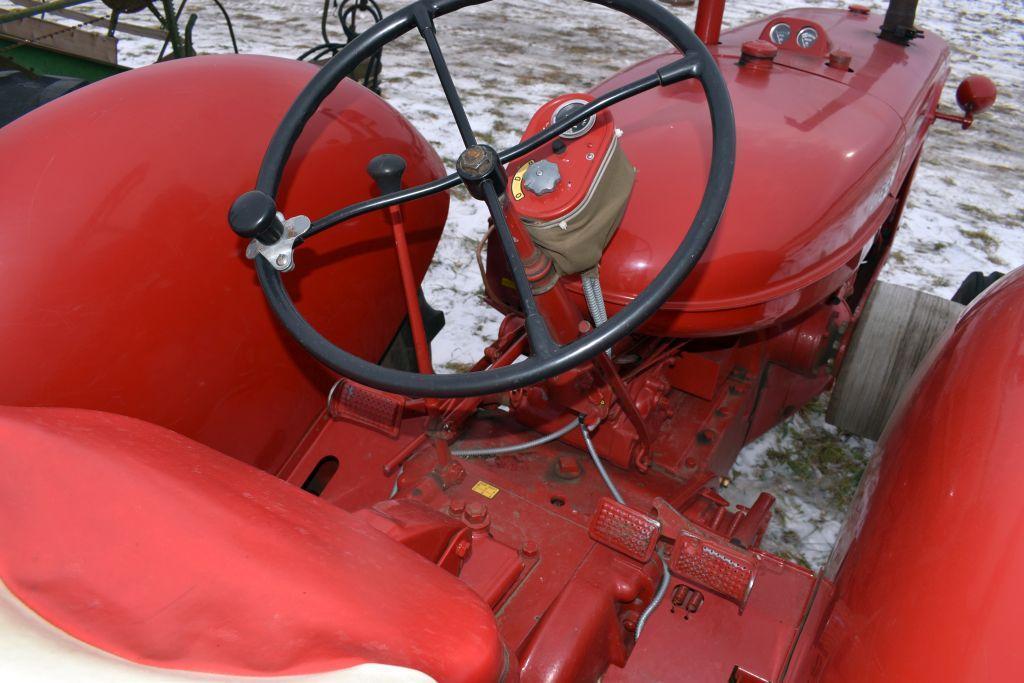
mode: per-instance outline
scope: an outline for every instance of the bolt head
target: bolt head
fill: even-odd
[[[463,170],[476,174],[483,174],[489,171],[492,165],[492,159],[488,149],[481,145],[476,145],[466,149],[459,158],[458,163]]]
[[[567,479],[575,479],[581,476],[582,470],[578,461],[574,457],[568,456],[560,456],[556,465],[556,473],[560,478]]]
[[[465,516],[468,523],[475,524],[480,524],[486,521],[487,517],[487,508],[483,503],[476,501],[472,501],[465,506]]]

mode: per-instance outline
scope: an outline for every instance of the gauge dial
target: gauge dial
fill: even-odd
[[[797,34],[796,41],[800,48],[806,49],[810,48],[817,42],[819,35],[817,30],[811,27],[803,27]]]
[[[590,103],[584,100],[571,100],[558,107],[552,118],[552,124],[556,124],[565,120],[576,112]],[[590,131],[596,123],[596,115],[580,121],[560,135],[567,139],[573,139],[581,137]]]
[[[781,45],[787,42],[791,36],[792,30],[789,24],[785,23],[779,23],[772,27],[769,32],[769,37],[772,43],[776,45]]]

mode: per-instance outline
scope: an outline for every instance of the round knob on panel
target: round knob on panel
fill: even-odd
[[[841,50],[837,50],[830,53],[826,66],[843,71],[849,71],[852,60],[852,55],[849,53]]]
[[[779,51],[777,46],[772,42],[765,40],[753,40],[742,43],[741,54],[740,65],[756,69],[764,69],[771,68],[773,62]]]
[[[283,235],[284,227],[277,215],[275,201],[268,195],[256,189],[245,193],[235,200],[229,211],[228,220],[231,227],[236,234],[247,239],[255,239],[264,244],[269,245],[276,243]]]
[[[536,195],[541,196],[550,193],[554,190],[561,178],[558,165],[548,160],[542,160],[531,165],[529,169],[524,175],[523,186]]]

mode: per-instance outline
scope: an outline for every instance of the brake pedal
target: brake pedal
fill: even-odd
[[[669,564],[670,570],[681,578],[717,593],[743,607],[753,589],[756,563],[756,558],[743,549],[706,538],[691,530],[682,530],[676,539]]]

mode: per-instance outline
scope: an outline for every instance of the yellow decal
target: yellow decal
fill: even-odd
[[[522,187],[524,178],[526,171],[535,163],[532,160],[521,166],[514,176],[511,185],[512,195],[515,200],[519,200],[523,199],[524,195]]]
[[[493,499],[499,492],[501,490],[497,487],[481,480],[476,483],[472,488],[473,491],[489,499]]]

